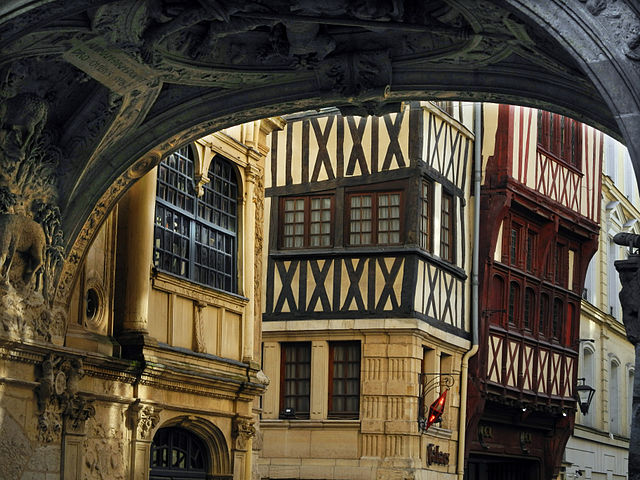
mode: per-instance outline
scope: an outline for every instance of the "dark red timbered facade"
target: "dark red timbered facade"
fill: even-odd
[[[559,469],[565,445],[572,431],[576,408],[575,393],[578,359],[580,302],[588,261],[597,249],[602,139],[600,134],[572,120],[545,112],[540,114],[527,108],[503,105],[485,107],[485,116],[499,114],[494,140],[490,131],[484,130],[484,180],[481,192],[479,353],[471,360],[467,420],[467,476],[468,480],[493,479],[551,479]]]

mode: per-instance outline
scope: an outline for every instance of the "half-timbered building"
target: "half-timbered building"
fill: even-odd
[[[469,231],[467,219],[473,136],[470,130],[442,109],[426,101],[408,104],[400,112],[378,117],[345,116],[333,109],[288,116],[286,128],[273,134],[266,170],[266,193],[268,242],[263,322],[263,369],[272,382],[263,398],[261,427],[263,438],[259,472],[263,478],[397,478],[437,472],[438,478],[453,478],[457,472],[461,358],[470,346],[468,311]],[[448,390],[442,421],[427,428],[418,422],[434,399]]]
[[[484,105],[483,171],[480,234],[480,291],[479,352],[471,363],[467,423],[468,479],[550,479],[559,470],[565,445],[572,431],[575,416],[581,294],[589,260],[596,250],[600,215],[602,134],[570,119],[552,113],[505,105]]]

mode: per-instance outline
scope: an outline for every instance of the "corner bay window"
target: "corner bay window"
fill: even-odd
[[[304,419],[309,418],[310,406],[311,351],[311,344],[308,342],[298,342],[296,343],[285,343],[281,344],[281,371],[280,394],[280,411],[282,417]],[[293,409],[293,414],[291,417],[284,414],[285,409]]]
[[[433,206],[433,183],[423,180],[421,188],[421,198],[420,221],[419,229],[420,227],[419,246],[428,251],[432,251],[432,228]]]
[[[281,225],[281,246],[285,248],[326,247],[333,245],[332,236],[333,212],[333,196],[308,196],[304,197],[285,197],[281,199],[282,220]]]
[[[360,342],[330,342],[329,367],[329,416],[339,418],[358,418],[359,412],[360,376]]]
[[[190,147],[185,147],[169,155],[158,167],[154,239],[154,265],[159,269],[217,289],[235,293],[237,288],[236,269],[237,201],[238,193],[237,180],[231,164],[217,155],[212,161],[208,174],[210,182],[204,185],[204,193],[200,198],[196,195],[193,182],[194,170],[193,154]]]
[[[401,224],[400,220],[401,200],[401,192],[369,192],[365,193],[351,193],[347,195],[347,204],[349,208],[349,245],[384,245],[399,244],[401,240]]]

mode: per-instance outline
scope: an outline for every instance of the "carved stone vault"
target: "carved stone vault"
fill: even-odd
[[[0,279],[6,291],[23,289],[34,294],[16,294],[10,306],[17,319],[34,304],[66,306],[76,268],[100,223],[126,189],[159,161],[162,155],[210,131],[260,117],[332,105],[348,113],[378,113],[391,111],[406,99],[456,99],[509,102],[538,106],[574,116],[625,140],[637,165],[640,160],[640,6],[636,0],[334,0],[260,0],[250,1],[212,0],[45,0],[37,2],[6,0],[0,7],[0,204],[1,237],[20,234],[16,256],[0,237]],[[56,324],[40,314],[19,327],[16,336],[38,331],[40,323]],[[61,333],[48,330],[35,335],[47,340]]]

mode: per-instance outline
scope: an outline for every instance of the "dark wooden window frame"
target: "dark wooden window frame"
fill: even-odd
[[[404,201],[404,191],[399,189],[385,190],[363,190],[359,189],[349,191],[345,193],[346,226],[345,231],[345,244],[354,247],[381,245],[398,245],[402,244],[404,237],[404,218],[405,214]],[[399,241],[396,243],[378,243],[379,214],[378,197],[382,195],[392,195],[399,194]],[[367,196],[371,196],[371,204],[372,208],[371,217],[372,226],[371,235],[371,243],[351,244],[350,240],[351,230],[351,198],[354,196]]]
[[[582,129],[580,123],[570,118],[557,114],[545,111],[538,110],[538,148],[546,154],[579,171],[581,170],[582,150]]]
[[[283,414],[285,407],[290,407],[294,409],[295,419],[308,419],[310,414],[311,360],[311,342],[282,342],[281,345],[280,385],[280,417],[285,417]],[[288,378],[286,372],[287,363],[294,363],[291,359],[287,359],[287,348],[296,348],[296,358],[302,349],[308,350],[308,362],[295,361],[296,376],[292,378]],[[308,382],[308,392],[300,394],[297,390],[295,395],[286,395],[286,382],[288,381],[299,382],[304,381]],[[300,365],[308,364],[309,375],[306,377],[298,376]],[[307,396],[307,410],[300,409],[298,399]],[[296,398],[293,402],[295,405],[291,406],[287,399],[288,397]]]
[[[432,181],[426,179],[422,179],[420,197],[421,195],[421,205],[419,213],[419,232],[420,238],[419,243],[420,247],[429,252],[433,252],[433,227],[434,205],[434,185]]]
[[[330,248],[334,246],[335,200],[335,196],[332,192],[326,194],[304,195],[280,197],[279,202],[278,240],[279,248],[284,249]],[[331,201],[330,211],[330,231],[329,235],[330,241],[328,246],[311,246],[311,204],[313,199],[326,199],[327,197]],[[304,204],[304,223],[303,246],[299,247],[291,246],[285,246],[285,236],[284,232],[285,222],[285,204],[287,200],[303,200]]]
[[[361,346],[360,341],[333,341],[329,343],[329,365],[328,394],[328,418],[354,419],[360,418],[359,417],[361,370]],[[357,363],[357,377],[350,377],[347,375],[341,378],[336,378],[335,373],[335,365],[337,362],[335,358],[336,348],[345,348],[347,355],[353,355],[354,358],[349,357],[343,361],[345,372],[349,369],[347,365]],[[334,404],[334,399],[339,396],[344,397],[355,397],[357,407],[354,411],[340,410]],[[339,380],[346,384],[350,381],[357,382],[357,391],[352,394],[335,394],[334,389],[336,380]]]
[[[455,196],[443,189],[441,197],[441,214],[440,218],[441,222],[440,249],[440,257],[444,260],[453,263],[455,259],[455,229],[456,225],[455,216],[456,209],[455,208]],[[443,227],[443,219],[446,213],[450,220],[450,224],[447,229]],[[445,199],[449,199],[450,211],[446,212],[444,208],[445,203]],[[448,245],[448,250],[447,255],[443,255],[443,244]]]

